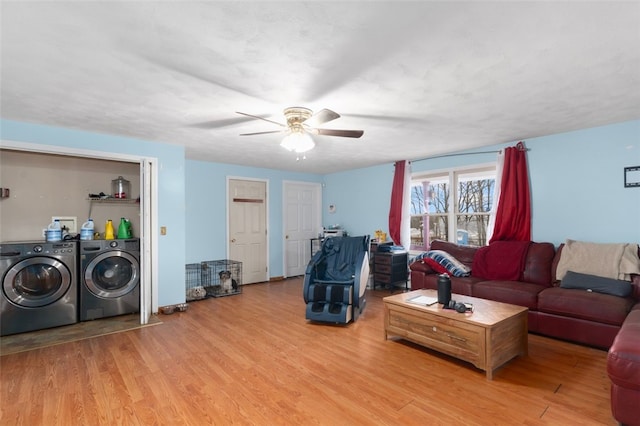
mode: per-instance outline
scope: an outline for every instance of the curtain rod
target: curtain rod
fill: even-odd
[[[484,154],[499,153],[503,150],[492,150],[490,151],[482,151],[462,153],[455,153],[439,155],[412,160],[409,162],[414,162],[432,159],[467,155]],[[521,151],[530,151],[530,149],[525,147],[524,143],[525,142],[521,141],[516,144],[516,148]]]
[[[438,155],[436,156],[426,157],[418,159],[411,160],[409,161],[414,162],[426,160],[440,158],[457,156],[470,155],[479,154],[483,154],[498,153],[502,151],[500,150],[494,150],[490,151],[484,151],[465,153],[457,153]]]

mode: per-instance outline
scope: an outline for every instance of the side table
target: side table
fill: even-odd
[[[380,252],[378,251],[375,255],[374,289],[375,289],[376,285],[389,286],[392,291],[396,284],[404,282],[405,286],[405,290],[408,289],[408,270],[408,254],[406,251],[390,252]]]

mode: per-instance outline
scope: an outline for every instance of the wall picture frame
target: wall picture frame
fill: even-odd
[[[636,166],[632,167],[624,167],[624,188],[636,187],[640,187],[640,166]]]

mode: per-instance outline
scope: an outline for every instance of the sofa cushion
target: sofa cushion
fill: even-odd
[[[445,251],[439,250],[431,250],[419,256],[415,259],[421,258],[421,260],[429,265],[435,271],[441,273],[448,273],[457,277],[461,277],[470,275],[470,268]]]
[[[552,266],[555,254],[555,247],[552,243],[544,242],[532,242],[529,246],[526,258],[523,274],[523,281],[550,287],[553,281],[552,272]]]
[[[521,281],[528,249],[531,241],[497,241],[486,246],[479,248],[474,258],[472,266],[473,271],[473,275],[490,280]]]
[[[516,281],[480,281],[473,286],[473,297],[477,297],[526,307],[532,310],[537,310],[538,293],[547,287],[535,284]]]
[[[563,316],[614,325],[618,326],[622,324],[635,302],[632,298],[626,298],[593,292],[555,287],[542,290],[538,296],[538,310],[542,312]]]
[[[451,277],[451,287],[452,293],[462,295],[471,296],[475,296],[473,293],[475,284],[483,280],[477,277],[469,276],[467,277]],[[424,288],[437,289],[438,274],[430,274],[424,276],[423,282]]]
[[[577,289],[590,291],[622,297],[628,297],[631,293],[631,283],[629,282],[592,275],[579,273],[571,271],[567,271],[561,282],[560,287],[570,289]]]
[[[437,260],[429,257],[424,257],[426,258],[422,259],[424,263],[430,266],[436,273],[441,274],[445,273],[449,274],[451,272]]]

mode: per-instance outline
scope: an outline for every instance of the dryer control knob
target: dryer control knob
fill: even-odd
[[[118,245],[117,241],[112,241],[109,243],[110,247],[114,248],[118,246]]]
[[[35,247],[34,245],[33,251],[37,253],[38,253],[42,252],[43,248],[41,247],[43,246],[37,245]]]

